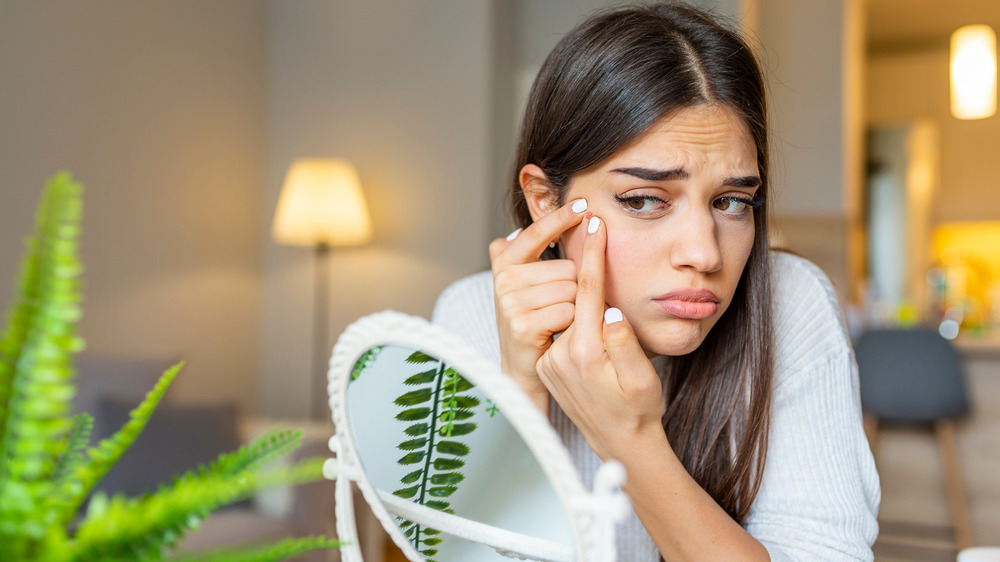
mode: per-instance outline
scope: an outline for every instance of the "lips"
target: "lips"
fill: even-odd
[[[666,313],[677,318],[701,320],[709,318],[717,313],[720,300],[712,291],[704,289],[679,289],[653,299],[656,304]]]

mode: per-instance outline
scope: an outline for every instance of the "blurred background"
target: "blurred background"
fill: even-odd
[[[126,1],[0,0],[0,305],[9,302],[24,236],[31,230],[35,202],[47,177],[65,168],[86,186],[83,247],[85,314],[81,327],[91,371],[123,373],[94,394],[97,408],[104,393],[124,400],[149,387],[164,366],[181,357],[189,362],[170,394],[176,407],[235,409],[240,429],[252,420],[325,418],[325,396],[316,389],[317,357],[326,357],[337,335],[356,317],[389,308],[429,318],[437,295],[453,280],[488,267],[487,243],[513,229],[504,201],[519,114],[535,72],[558,39],[591,11],[616,3],[597,0],[216,0]],[[958,445],[976,543],[1000,544],[1000,303],[1000,118],[958,119],[950,110],[950,35],[965,24],[1000,26],[1000,3],[990,0],[699,0],[738,22],[757,46],[768,75],[773,135],[773,241],[814,261],[833,279],[854,336],[872,328],[927,326],[951,340],[962,358],[972,408],[958,424]],[[370,215],[371,237],[362,245],[316,247],[281,244],[271,236],[276,207],[291,164],[302,158],[343,158],[353,164]],[[952,522],[937,445],[928,432],[886,425],[876,441],[884,491],[881,518],[942,526]],[[327,423],[315,421],[316,435],[328,433]]]

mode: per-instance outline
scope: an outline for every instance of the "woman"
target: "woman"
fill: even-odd
[[[660,4],[601,13],[571,31],[547,58],[533,86],[521,130],[512,183],[513,210],[523,228],[490,244],[492,272],[462,279],[440,296],[434,320],[460,334],[498,363],[549,416],[588,481],[602,460],[615,458],[624,464],[629,478],[624,488],[635,510],[618,534],[621,560],[871,560],[880,492],[872,457],[863,434],[854,361],[829,282],[814,265],[788,254],[770,253],[767,246],[768,162],[763,78],[753,54],[740,37],[697,9],[677,4]]]

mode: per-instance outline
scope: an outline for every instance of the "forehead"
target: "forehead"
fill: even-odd
[[[751,167],[744,172],[754,171],[756,167],[756,147],[744,119],[728,108],[714,104],[705,104],[679,109],[656,122],[644,133],[605,162],[602,168],[617,167],[624,164],[665,165],[683,164],[688,160],[702,161],[708,159],[728,166]]]

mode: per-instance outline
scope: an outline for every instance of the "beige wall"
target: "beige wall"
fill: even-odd
[[[45,177],[66,168],[86,185],[83,255],[85,266],[85,317],[80,328],[90,351],[188,360],[188,368],[175,384],[171,397],[184,400],[232,399],[247,407],[252,406],[258,362],[260,284],[259,269],[259,218],[261,214],[261,165],[264,152],[264,95],[265,3],[257,0],[134,2],[121,0],[61,1],[0,0],[0,303],[8,303],[23,237],[29,232],[35,203]]]
[[[459,2],[394,0],[375,3],[312,1],[270,3],[269,78],[267,175],[264,189],[265,215],[273,209],[287,165],[301,156],[344,156],[356,164],[369,201],[375,229],[375,242],[365,247],[332,251],[330,343],[350,322],[363,315],[387,308],[429,317],[438,294],[455,278],[488,267],[488,223],[495,210],[489,194],[492,57],[493,38],[492,1],[480,0]],[[264,250],[264,322],[262,326],[260,406],[265,413],[284,416],[303,415],[308,411],[312,352],[313,254],[309,249],[278,246],[267,238],[270,216],[263,216],[258,231]]]
[[[867,67],[867,109],[870,125],[901,123],[924,119],[936,124],[940,134],[940,182],[939,194],[932,211],[932,221],[1000,220],[1000,207],[992,203],[1000,185],[1000,141],[1000,119],[996,116],[981,120],[970,121],[958,120],[950,115],[949,100],[949,62],[947,49],[880,55],[870,58]]]
[[[792,250],[816,262],[830,276],[842,298],[849,295],[853,264],[850,240],[852,226],[858,219],[857,193],[860,189],[861,108],[860,103],[861,76],[858,69],[862,36],[859,0],[832,2],[825,0],[756,0],[756,4],[763,63],[767,74],[772,142],[771,164],[773,199],[772,214],[775,236],[772,243]]]

